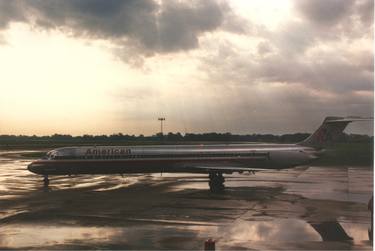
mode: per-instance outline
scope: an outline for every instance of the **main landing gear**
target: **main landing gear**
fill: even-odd
[[[225,187],[224,184],[225,180],[222,173],[218,172],[213,172],[209,173],[209,181],[210,191],[215,193],[219,193],[224,191]]]
[[[44,175],[43,181],[44,187],[48,187],[49,185],[49,180],[48,175]]]

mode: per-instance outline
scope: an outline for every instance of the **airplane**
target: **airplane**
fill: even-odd
[[[250,172],[273,169],[284,169],[308,164],[321,156],[322,149],[330,142],[334,141],[342,132],[350,122],[372,120],[372,118],[350,117],[326,117],[320,127],[311,135],[301,142],[294,144],[232,144],[210,145],[165,145],[143,146],[96,146],[64,147],[49,151],[44,158],[35,161],[28,165],[28,171],[44,176],[44,185],[49,186],[49,175],[105,174],[157,173],[201,173],[209,175],[209,187],[212,192],[222,192],[225,188],[224,184],[225,180],[223,174]]]

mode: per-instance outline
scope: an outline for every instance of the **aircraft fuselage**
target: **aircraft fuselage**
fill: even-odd
[[[251,171],[261,169],[283,169],[305,164],[316,158],[314,149],[310,147],[305,147],[297,145],[275,144],[233,144],[229,145],[187,145],[130,147],[124,146],[67,147],[50,151],[44,159],[35,161],[28,166],[29,171],[39,174],[46,175],[96,174],[111,174],[144,173],[174,172],[181,173],[208,173],[216,168],[222,173],[232,173],[237,171],[241,172],[246,170]]]

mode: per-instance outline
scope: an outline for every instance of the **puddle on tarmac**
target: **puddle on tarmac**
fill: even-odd
[[[322,240],[320,236],[314,229],[311,225],[302,220],[294,219],[282,219],[278,220],[272,220],[259,222],[239,220],[234,223],[229,228],[224,231],[227,239],[229,235],[232,240],[237,240],[262,241],[266,241],[270,240],[280,242],[318,241]]]
[[[368,239],[366,226],[356,224],[332,222],[326,223],[318,223],[311,224],[299,219],[271,219],[268,221],[251,221],[237,220],[232,224],[212,225],[203,223],[195,225],[164,225],[161,228],[158,224],[150,223],[138,225],[130,222],[128,226],[120,227],[84,227],[59,225],[55,226],[47,225],[39,225],[23,224],[9,225],[1,227],[0,240],[0,247],[24,248],[29,247],[46,247],[56,245],[73,245],[78,243],[81,245],[90,245],[94,244],[100,247],[104,247],[108,245],[124,245],[127,247],[139,247],[141,242],[143,248],[148,248],[163,247],[166,238],[188,238],[191,242],[198,241],[197,245],[201,244],[200,240],[210,238],[214,238],[220,243],[225,243],[225,245],[229,245],[238,241],[245,242],[267,242],[269,241],[282,243],[285,242],[319,242],[323,240],[330,241],[325,235],[330,235],[333,229],[338,228],[342,228],[344,232],[356,242],[364,241]],[[340,233],[338,239],[332,241],[348,241],[349,239],[340,239]],[[192,246],[184,247],[182,242],[180,248],[188,248]]]
[[[0,246],[5,247],[21,248],[24,247],[47,246],[68,243],[77,240],[89,240],[93,241],[97,240],[104,241],[112,239],[117,233],[121,232],[120,228],[75,227],[39,225],[14,225],[2,227],[0,242]]]

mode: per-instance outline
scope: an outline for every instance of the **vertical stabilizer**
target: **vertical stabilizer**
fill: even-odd
[[[372,120],[372,118],[350,117],[326,117],[323,122],[321,126],[311,135],[306,139],[298,144],[300,145],[313,147],[318,148],[322,148],[328,143],[334,142],[342,133],[348,124],[354,121],[367,121]]]

